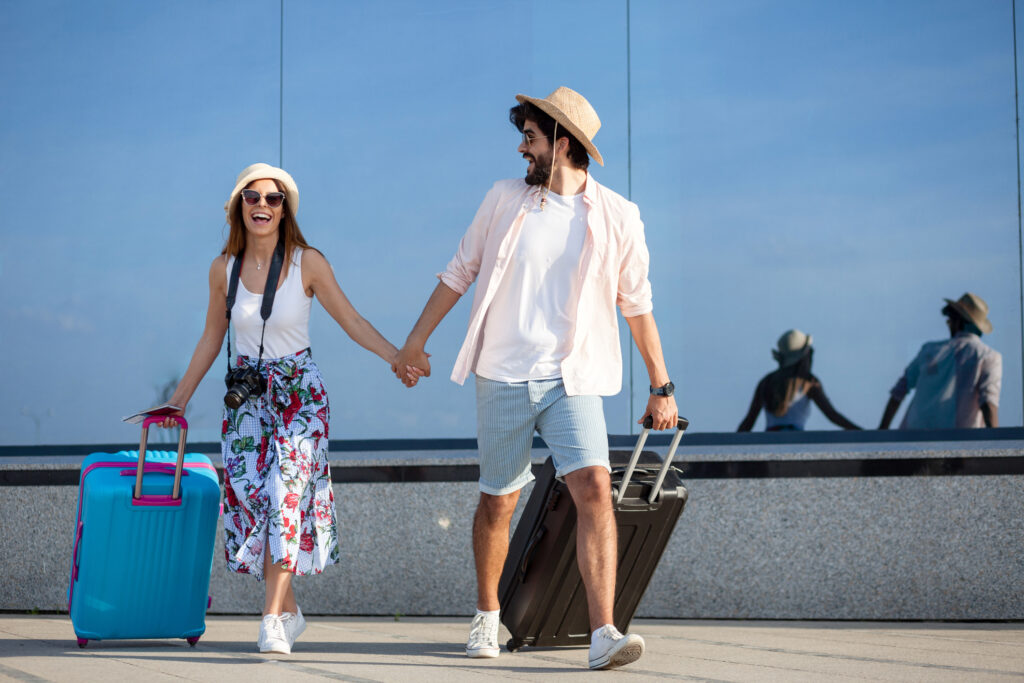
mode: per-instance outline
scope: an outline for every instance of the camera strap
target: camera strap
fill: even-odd
[[[260,342],[257,372],[260,368],[264,349],[263,344],[267,319],[271,314],[281,270],[283,266],[284,248],[284,237],[281,233],[268,268],[267,278],[263,295],[260,313],[263,323]],[[231,372],[231,338],[230,331],[231,311],[234,305],[236,297],[244,251],[244,249],[237,254],[234,262],[229,280],[226,301],[226,318],[228,322],[227,353],[228,371]]]

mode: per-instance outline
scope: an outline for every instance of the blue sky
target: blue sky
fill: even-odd
[[[838,409],[863,426],[876,426],[890,388],[922,342],[944,336],[941,302],[971,289],[989,300],[995,331],[987,340],[1004,354],[1002,424],[1022,424],[1021,355],[1011,11],[1010,2],[631,2],[630,70],[627,66],[626,2],[285,2],[283,142],[280,138],[280,6],[276,0],[249,2],[6,2],[0,32],[0,143],[0,177],[9,191],[0,254],[2,371],[12,389],[0,397],[0,444],[130,442],[137,434],[118,417],[155,401],[159,386],[183,373],[205,318],[207,268],[225,238],[222,205],[239,169],[255,161],[278,162],[279,148],[303,195],[298,219],[310,241],[327,255],[351,301],[392,341],[401,343],[491,183],[524,172],[506,112],[517,92],[542,96],[564,83],[588,96],[604,122],[595,141],[607,162],[594,177],[639,203],[651,251],[656,314],[682,411],[699,431],[732,431],[742,417],[756,381],[772,368],[770,349],[781,332],[797,326],[816,338],[815,370]],[[410,392],[390,377],[384,364],[352,343],[318,306],[311,324],[314,354],[327,379],[335,438],[472,436],[475,430],[473,390],[447,380],[465,329],[469,300],[458,304],[431,339],[434,375]],[[223,373],[221,358],[198,391],[189,412],[194,439],[216,439]],[[627,433],[631,425],[628,368],[624,393],[605,401],[610,432]],[[647,376],[633,354],[634,412],[646,402]],[[810,427],[832,428],[817,414]]]

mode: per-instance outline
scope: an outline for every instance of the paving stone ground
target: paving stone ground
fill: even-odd
[[[636,620],[632,630],[646,637],[647,652],[637,663],[616,671],[593,673],[586,670],[587,649],[526,649],[491,660],[469,660],[463,650],[469,619],[451,618],[389,618],[308,617],[309,626],[290,656],[262,655],[255,648],[258,618],[208,616],[206,633],[194,649],[181,640],[112,641],[90,642],[84,650],[79,648],[68,616],[0,614],[0,681],[194,681],[258,683],[262,681],[456,681],[499,680],[547,681],[599,676],[609,680],[780,681],[1024,681],[1024,623],[967,623]]]

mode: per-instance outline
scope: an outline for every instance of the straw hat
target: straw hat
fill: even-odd
[[[795,329],[791,329],[785,333],[778,339],[777,348],[772,350],[773,357],[780,363],[780,367],[785,367],[796,364],[810,351],[813,337]]]
[[[945,299],[947,305],[942,311],[951,308],[966,319],[974,323],[982,333],[992,333],[993,327],[988,318],[989,307],[986,302],[980,297],[972,293],[967,292],[956,301]]]
[[[534,98],[520,94],[516,95],[516,100],[521,103],[528,102],[536,106],[554,119],[560,127],[564,128],[578,140],[597,163],[603,166],[603,159],[592,140],[602,125],[595,110],[584,97],[572,89],[563,86],[556,89],[544,99]]]
[[[297,212],[299,201],[299,194],[297,186],[292,176],[282,169],[263,163],[256,163],[245,168],[239,175],[234,188],[224,206],[229,222],[232,214],[236,209],[240,196],[240,192],[253,181],[261,179],[273,179],[279,181],[283,186],[287,202],[294,216]]]

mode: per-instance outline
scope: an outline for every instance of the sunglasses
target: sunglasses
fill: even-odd
[[[257,191],[249,189],[245,189],[240,192],[242,198],[247,205],[253,206],[257,205],[262,197],[265,198],[266,202],[269,207],[274,208],[281,206],[287,196],[281,192],[270,192],[264,195]]]
[[[540,139],[548,139],[548,137],[544,135],[533,135],[524,131],[522,134],[522,140],[525,145],[529,147],[535,142]]]

